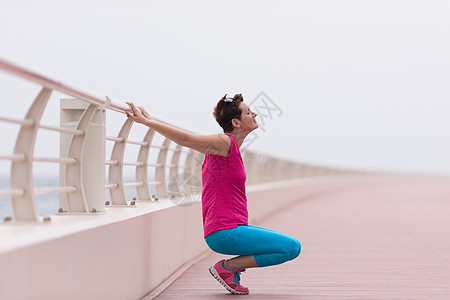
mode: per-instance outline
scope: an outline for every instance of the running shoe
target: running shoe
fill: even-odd
[[[227,264],[225,259],[218,262],[213,266],[209,267],[209,271],[213,277],[223,285],[230,293],[235,294],[241,295],[248,294],[249,292],[248,288],[240,285],[240,273],[246,270],[241,270],[237,269],[231,270],[225,269],[224,264]]]

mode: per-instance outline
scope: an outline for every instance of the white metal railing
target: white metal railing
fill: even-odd
[[[109,191],[111,200],[107,203],[109,207],[131,207],[135,205],[135,201],[128,202],[124,191],[124,187],[136,187],[137,201],[153,201],[173,195],[183,193],[177,183],[166,179],[178,177],[181,169],[184,174],[194,174],[197,178],[201,178],[201,164],[203,157],[201,153],[180,146],[170,147],[172,141],[164,138],[162,145],[155,144],[154,139],[156,132],[149,128],[141,141],[128,140],[134,122],[124,117],[124,122],[117,136],[106,136],[104,120],[102,113],[108,109],[122,114],[130,108],[124,103],[74,86],[37,73],[0,58],[0,69],[9,73],[39,84],[42,88],[23,119],[15,119],[0,115],[0,122],[16,124],[20,127],[12,154],[0,153],[0,160],[7,160],[11,162],[10,189],[0,190],[0,197],[10,197],[14,216],[7,221],[39,221],[35,199],[36,195],[59,193],[64,196],[59,213],[63,214],[78,213],[89,214],[105,210],[105,189]],[[342,171],[310,166],[274,158],[247,150],[244,154],[244,162],[249,175],[249,184],[307,176],[334,174]],[[73,129],[63,124],[63,116],[61,126],[52,126],[41,124],[41,119],[53,90],[75,98],[65,102],[75,107],[66,109],[81,109],[82,113]],[[69,139],[61,139],[62,147],[61,157],[35,157],[34,151],[37,133],[39,129],[51,130],[65,135],[69,135]],[[35,188],[33,183],[32,162],[60,163],[60,187]],[[124,161],[124,154],[128,144],[139,146],[139,150],[136,161]],[[135,167],[135,182],[124,182],[124,166]],[[110,157],[106,159],[104,150],[106,141],[114,143]],[[158,151],[156,162],[149,163],[150,148]],[[105,184],[105,165],[108,169],[108,182]],[[149,168],[153,173],[153,181],[148,180]],[[84,101],[84,105],[74,105],[78,101]],[[181,162],[181,154],[185,154],[185,160]],[[168,158],[168,152],[172,153],[170,162]],[[149,191],[154,187],[155,196]],[[94,159],[100,158],[100,166]]]

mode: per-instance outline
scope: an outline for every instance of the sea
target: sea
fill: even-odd
[[[59,194],[49,194],[45,195],[36,195],[36,204],[39,216],[49,216],[54,214],[58,212],[59,206]],[[59,186],[59,176],[39,176],[34,178],[34,182],[35,188],[52,187]],[[0,198],[0,223],[5,217],[13,216],[12,209],[11,198],[5,198]],[[129,201],[136,197],[136,187],[125,188],[125,193],[128,201]],[[4,177],[0,177],[0,189],[10,189],[9,177],[2,176]],[[105,200],[109,200],[109,191],[105,189]],[[135,181],[131,178],[125,178],[124,181],[129,182]]]

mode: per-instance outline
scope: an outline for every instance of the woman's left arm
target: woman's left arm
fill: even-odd
[[[136,122],[148,126],[179,145],[187,147],[203,153],[208,153],[218,155],[227,156],[229,153],[231,145],[229,138],[222,134],[206,135],[193,134],[162,122],[152,119],[146,110],[142,107],[136,107],[132,102],[127,102],[131,108],[131,113],[127,111],[127,117]]]

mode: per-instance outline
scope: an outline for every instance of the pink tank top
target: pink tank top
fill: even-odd
[[[204,237],[215,231],[237,227],[239,225],[248,225],[248,217],[246,191],[245,186],[246,178],[246,174],[241,155],[235,139],[232,136],[228,135],[231,141],[231,148],[228,156],[215,155],[206,153],[202,169],[202,203],[203,221]]]

